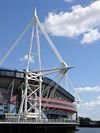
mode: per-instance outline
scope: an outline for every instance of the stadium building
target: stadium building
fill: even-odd
[[[76,106],[73,102],[75,101],[75,98],[68,92],[60,86],[54,81],[48,78],[44,77],[43,79],[41,104],[42,110],[45,115],[48,119],[59,119],[64,118],[68,120],[76,120],[77,116],[77,111]],[[25,78],[25,72],[23,71],[14,70],[0,69],[0,114],[1,116],[5,116],[5,114],[13,113],[17,115],[18,113],[18,112],[22,98],[24,89],[25,89],[25,81],[24,76]],[[35,84],[34,82],[33,80],[33,84]]]

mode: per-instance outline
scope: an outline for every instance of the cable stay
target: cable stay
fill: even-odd
[[[78,104],[81,102],[82,102],[79,95],[75,90],[74,88],[75,88],[74,84],[73,84],[68,75],[67,73],[67,79],[68,81],[67,85],[69,83],[71,87],[71,89],[72,87],[75,95],[75,103]]]
[[[3,57],[1,61],[0,60],[0,64],[1,66],[4,62],[15,48],[20,41],[24,36],[28,30],[31,26],[31,23],[29,23],[22,33],[21,33],[14,43],[12,45],[10,48]]]

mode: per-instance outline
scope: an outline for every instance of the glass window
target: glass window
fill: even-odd
[[[11,72],[10,71],[6,71],[6,76],[11,76]]]
[[[14,72],[10,72],[10,76],[14,76]]]
[[[5,76],[5,71],[1,71],[1,76]]]
[[[25,77],[24,76],[24,73],[19,73],[21,74],[21,78]]]
[[[16,77],[20,77],[21,76],[19,72],[16,72]]]

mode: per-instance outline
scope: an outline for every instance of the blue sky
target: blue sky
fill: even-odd
[[[69,71],[68,74],[74,86],[73,90],[77,92],[81,100],[80,104],[78,106],[79,115],[82,116],[89,117],[93,119],[100,119],[100,114],[99,116],[100,108],[100,63],[99,59],[100,55],[100,14],[100,0],[79,0],[81,1],[73,0],[49,0],[51,1],[45,0],[8,0],[10,1],[4,0],[0,0],[0,57],[1,60],[8,49],[9,49],[16,39],[26,26],[31,20],[33,15],[34,9],[36,8],[39,19],[44,25],[56,47],[68,65],[74,66],[75,68]],[[27,56],[29,45],[30,29],[20,42],[18,45],[1,66],[2,67],[6,67],[14,69],[24,69],[26,64],[25,63]],[[41,50],[42,58],[42,68],[56,67],[58,63],[55,56],[53,54],[43,36],[40,31]],[[38,66],[37,65],[34,60],[37,59],[35,46],[33,44],[33,49],[34,57],[31,61],[31,68],[34,69]],[[47,60],[49,61],[47,65]]]

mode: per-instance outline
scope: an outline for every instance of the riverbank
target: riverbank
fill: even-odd
[[[80,123],[79,121],[79,127],[100,127],[100,121],[96,121],[89,119],[91,118],[86,118],[80,117],[79,119]]]

